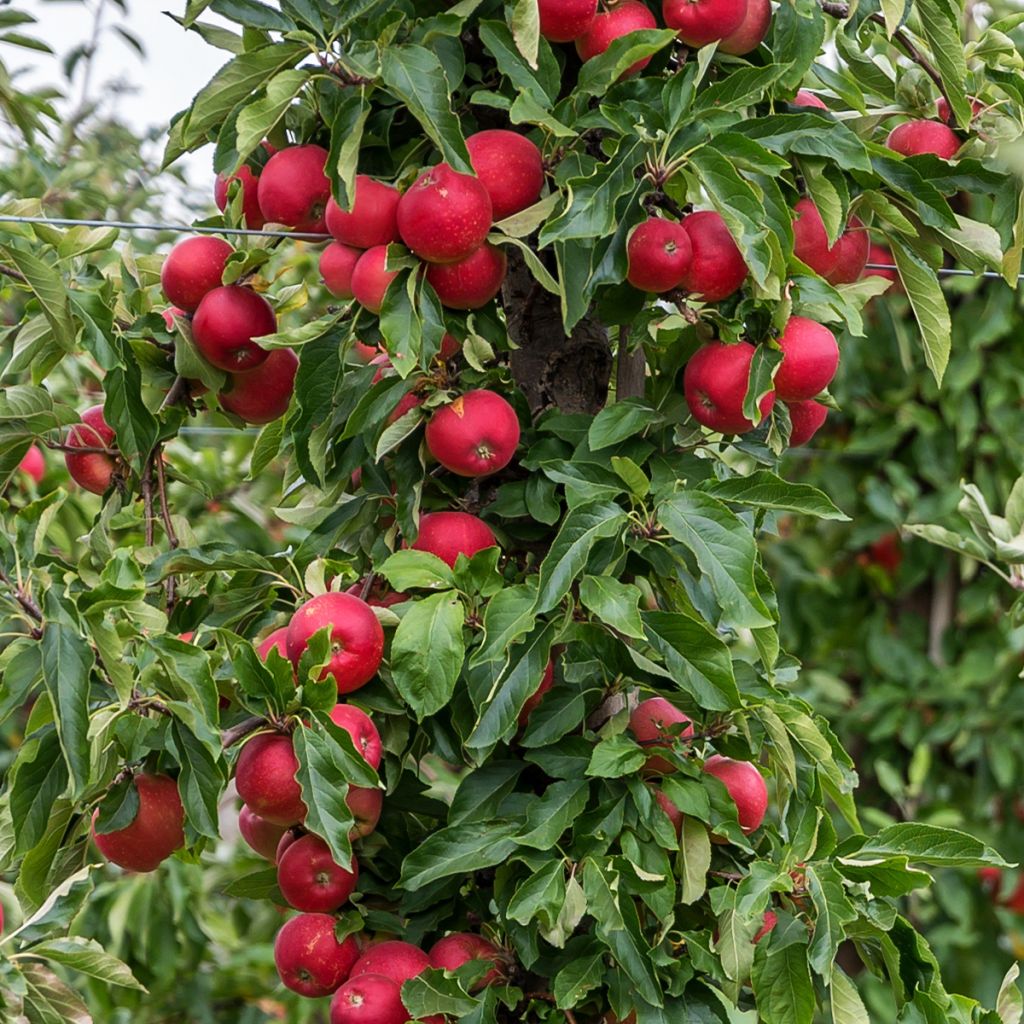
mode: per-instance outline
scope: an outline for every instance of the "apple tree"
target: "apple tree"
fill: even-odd
[[[810,440],[836,404],[829,390],[848,347],[864,343],[867,303],[890,285],[866,264],[891,261],[907,298],[910,336],[937,385],[951,360],[951,319],[938,269],[994,270],[1015,284],[1024,248],[1024,204],[1013,161],[1024,100],[1011,16],[964,40],[959,4],[591,1],[191,0],[174,21],[226,51],[224,66],[170,127],[165,163],[212,143],[219,211],[163,256],[140,254],[105,233],[22,224],[0,242],[0,270],[25,303],[2,351],[0,480],[11,480],[34,443],[63,453],[70,482],[4,505],[0,552],[5,716],[31,704],[0,804],[3,867],[14,876],[21,916],[0,947],[0,998],[14,1020],[89,1020],[81,991],[109,988],[106,1007],[146,1011],[137,953],[114,955],[89,907],[116,864],[137,894],[183,863],[199,876],[240,835],[269,865],[237,874],[231,897],[285,908],[272,953],[296,1017],[340,1024],[433,1021],[861,1023],[869,1017],[852,975],[865,968],[882,980],[890,1020],[1006,1023],[1020,1019],[1020,996],[1009,974],[994,1010],[946,990],[938,961],[906,910],[935,867],[1006,867],[996,850],[961,830],[909,820],[865,830],[855,798],[859,766],[801,688],[799,653],[782,648],[779,610],[787,602],[760,550],[787,516],[829,525],[846,517],[825,491],[781,474],[783,453]],[[227,463],[231,501],[267,512],[264,537],[225,527],[199,462]],[[190,452],[195,425],[260,426],[238,467],[235,443]],[[64,505],[84,499],[93,516],[77,535],[56,528]],[[237,1005],[206,1006],[207,1019],[237,1019]],[[68,393],[68,366],[94,397]]]

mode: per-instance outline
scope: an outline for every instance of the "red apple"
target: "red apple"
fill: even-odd
[[[689,235],[681,224],[661,218],[652,217],[638,225],[630,235],[627,244],[628,267],[627,278],[630,284],[642,291],[660,294],[678,287],[689,269],[692,259],[692,247]]]
[[[228,203],[228,194],[230,182],[238,180],[241,184],[242,194],[242,211],[245,225],[248,229],[259,230],[265,225],[265,219],[258,202],[258,185],[259,177],[244,163],[236,173],[230,176],[223,172],[217,175],[214,187],[214,196],[217,207],[222,211],[226,210]]]
[[[936,116],[943,122],[950,125],[952,121],[952,114],[950,106],[945,96],[938,98],[936,102]],[[971,102],[972,120],[985,109],[984,103],[980,99],[972,98]]]
[[[365,685],[376,673],[383,657],[384,641],[383,630],[375,614],[367,603],[352,594],[328,592],[311,599],[298,608],[288,625],[287,644],[290,659],[297,668],[312,636],[325,627],[330,627],[331,660],[320,676],[321,680],[333,676],[339,693],[349,693]]]
[[[66,466],[71,477],[84,489],[101,495],[109,488],[116,466],[116,457],[99,452],[68,452],[64,453]],[[65,441],[66,447],[74,449],[89,448],[102,448],[111,449],[115,443],[115,433],[106,422],[102,405],[95,405],[82,412],[81,423],[71,427]]]
[[[777,398],[787,402],[795,402],[812,399],[827,387],[834,377],[839,364],[839,349],[834,334],[822,325],[803,317],[793,316],[788,321],[778,343],[783,355],[773,381]]]
[[[774,911],[768,910],[763,915],[762,926],[752,939],[753,945],[759,943],[762,939],[773,931],[778,922],[778,918]]]
[[[377,246],[368,250],[359,258],[353,270],[351,280],[351,288],[354,298],[365,308],[374,313],[380,312],[387,289],[399,272],[386,270],[387,246]]]
[[[453,933],[442,938],[432,947],[429,953],[430,964],[432,968],[448,971],[456,971],[467,963],[479,960],[489,961],[495,965],[470,991],[475,991],[499,983],[507,977],[507,956],[494,944],[481,936],[470,933]]]
[[[287,988],[309,998],[325,997],[336,991],[346,979],[359,955],[358,945],[354,937],[349,936],[339,943],[335,935],[336,918],[326,914],[312,913],[298,915],[286,922],[276,936],[274,944],[274,959],[280,978]]]
[[[740,826],[744,832],[749,834],[757,829],[763,821],[767,810],[768,800],[767,786],[759,770],[751,762],[739,761],[716,754],[708,758],[704,766],[704,771],[716,777],[724,784],[737,808],[737,814]]]
[[[870,247],[870,237],[864,224],[856,217],[851,217],[844,232],[836,242],[832,250],[836,258],[834,266],[824,275],[826,280],[833,285],[848,284],[858,281],[867,262]]]
[[[270,157],[259,177],[257,194],[260,208],[266,221],[286,226],[301,232],[326,233],[325,212],[330,193],[330,182],[325,172],[328,152],[318,145],[299,145],[279,150]]]
[[[447,405],[436,410],[426,427],[425,438],[427,447],[433,457],[450,471],[464,477],[484,477],[506,467],[512,459],[520,439],[520,424],[514,409],[502,396],[487,390],[469,391]]]
[[[704,302],[717,302],[731,295],[740,288],[748,273],[748,268],[722,217],[715,211],[699,211],[688,215],[681,223],[689,237],[692,249],[692,262],[681,283],[682,288]]]
[[[359,787],[350,785],[346,799],[346,804],[353,815],[355,822],[349,834],[350,841],[370,835],[375,831],[382,812],[384,795],[382,790],[370,787]]]
[[[597,13],[597,0],[538,0],[541,35],[549,41],[563,43],[575,41],[591,27]]]
[[[399,241],[396,216],[401,194],[398,189],[361,174],[356,176],[352,208],[344,211],[331,196],[327,203],[326,214],[326,227],[337,241],[351,247],[363,250]]]
[[[770,0],[748,0],[746,12],[738,27],[731,33],[724,37],[719,44],[718,51],[732,55],[745,55],[757,49],[766,37],[770,25],[772,13]]]
[[[381,737],[370,716],[354,705],[339,703],[330,711],[330,718],[335,725],[349,733],[356,748],[363,756],[369,765],[376,770],[380,765],[383,753]]]
[[[829,109],[826,103],[819,97],[815,94],[805,89],[800,89],[791,102],[795,106],[799,106],[808,107],[825,110]]]
[[[455,262],[429,264],[426,271],[426,278],[437,294],[440,301],[446,308],[458,310],[473,310],[481,308],[491,301],[500,291],[507,272],[507,258],[502,248],[485,243],[464,259]]]
[[[257,645],[257,653],[261,660],[266,661],[271,650],[276,650],[283,659],[288,660],[287,647],[287,626],[276,629]]]
[[[42,452],[37,446],[32,445],[19,463],[18,469],[34,480],[36,484],[41,482],[45,474],[46,466],[45,459]]]
[[[1006,908],[1018,914],[1024,914],[1024,876],[1021,876],[1016,887],[1003,903]]]
[[[287,828],[267,821],[252,811],[247,805],[243,804],[239,812],[238,824],[240,833],[245,841],[258,855],[271,862],[275,863],[277,849]]]
[[[791,432],[789,442],[789,447],[797,447],[805,444],[814,437],[827,418],[828,408],[819,402],[809,400],[790,403],[786,403],[788,408],[791,421]]]
[[[740,29],[747,11],[747,0],[663,0],[663,16],[667,26],[678,30],[679,38],[688,46],[695,49],[723,39]]]
[[[297,841],[307,834],[305,830],[302,826],[294,826],[285,830],[278,843],[275,853],[274,862],[278,864],[287,850]]]
[[[161,271],[161,282],[163,293],[172,304],[188,312],[195,312],[203,298],[210,292],[220,287],[227,260],[236,251],[223,239],[211,236],[198,236],[185,239],[174,246],[164,261]]]
[[[693,721],[663,697],[653,697],[640,702],[630,715],[629,728],[640,745],[647,747],[673,747],[682,740],[689,740],[694,734]],[[648,758],[645,765],[646,770],[663,774],[675,771],[676,765],[664,758],[656,755]]]
[[[397,593],[388,589],[384,581],[378,577],[367,595],[363,596],[364,582],[360,580],[346,589],[346,593],[352,594],[365,600],[367,604],[373,607],[390,608],[409,599],[405,593]]]
[[[251,370],[268,358],[269,352],[259,347],[253,339],[277,332],[277,321],[273,309],[264,297],[247,288],[233,285],[214,288],[201,301],[193,319],[193,339],[201,354],[215,367],[230,372]]]
[[[346,299],[353,299],[352,280],[355,267],[362,255],[362,251],[335,241],[328,245],[320,255],[319,266],[321,277],[327,289],[336,297]]]
[[[399,986],[406,981],[418,976],[431,966],[430,957],[419,948],[403,941],[386,941],[372,946],[365,950],[352,969],[350,977],[354,978],[366,974],[380,975],[388,978]]]
[[[674,802],[658,787],[653,790],[656,801],[661,809],[668,817],[674,828],[677,838],[681,837],[683,821],[684,815]]]
[[[890,132],[885,144],[890,150],[908,157],[925,154],[933,154],[945,160],[951,160],[962,146],[961,140],[949,126],[939,121],[922,119],[908,121],[899,125]]]
[[[450,511],[422,514],[417,540],[411,545],[412,549],[426,551],[434,554],[453,568],[460,553],[469,558],[480,551],[497,545],[497,541],[489,526],[477,517],[467,513]]]
[[[598,13],[587,30],[576,39],[577,52],[584,62],[605,52],[616,39],[638,30],[658,28],[656,19],[647,6],[637,0],[626,0],[616,6]],[[640,72],[650,63],[651,57],[638,61],[626,70],[623,77],[628,77]]]
[[[365,974],[349,980],[336,991],[330,1005],[330,1024],[406,1024],[411,1018],[402,1001],[400,986],[390,979],[379,974]]]
[[[462,345],[455,337],[446,332],[441,341],[437,358],[443,361],[447,361],[458,355],[461,351]]]
[[[130,824],[116,831],[103,834],[95,832],[99,809],[94,812],[92,823],[93,837],[98,850],[106,859],[123,868],[137,872],[148,872],[156,869],[161,863],[184,845],[184,811],[176,782],[167,775],[140,773],[134,776],[132,782],[136,789],[139,803],[136,815]]]
[[[857,558],[858,563],[862,565],[876,565],[885,570],[888,575],[895,576],[903,562],[903,554],[900,535],[898,531],[891,531],[884,534],[868,546],[867,550],[860,553]]]
[[[521,728],[525,728],[531,715],[542,702],[545,694],[551,690],[554,684],[554,663],[550,660],[547,665],[540,684],[531,696],[525,702],[518,716],[518,724]]]
[[[829,247],[827,232],[816,204],[808,197],[802,197],[794,206],[793,232],[794,236],[794,255],[818,274],[824,277],[834,269],[838,256],[838,246]]]
[[[355,890],[358,880],[358,862],[353,858],[350,871],[336,863],[326,842],[318,836],[307,834],[288,846],[277,865],[278,886],[287,903],[300,911],[313,913],[334,911],[347,901]]]
[[[302,800],[300,786],[296,778],[298,765],[291,736],[278,733],[265,732],[256,734],[246,741],[238,757],[235,770],[236,789],[244,803],[256,814],[270,823],[287,827],[305,819],[307,809]]]
[[[230,375],[226,389],[218,395],[223,408],[251,424],[262,425],[280,418],[287,412],[294,389],[294,382],[299,363],[298,359],[292,349],[274,349],[263,362],[251,370]]]
[[[463,260],[483,244],[493,221],[492,203],[486,187],[477,177],[457,172],[445,162],[425,171],[402,197],[398,206],[397,217],[399,233],[406,246],[422,259],[435,263],[450,263]]]
[[[490,196],[494,221],[500,221],[530,207],[539,200],[544,183],[544,169],[541,151],[531,140],[515,132],[501,129],[483,130],[468,137],[466,143],[474,171]]]
[[[743,415],[743,404],[747,389],[750,368],[754,353],[754,346],[744,341],[730,345],[717,341],[703,346],[689,359],[684,372],[684,392],[690,412],[699,423],[717,432],[725,434],[741,434],[753,429],[754,425]],[[770,392],[760,401],[761,419],[769,415],[775,399],[775,392]]]
[[[368,364],[373,362],[377,357],[383,354],[386,355],[381,348],[367,345],[357,339],[353,342],[352,353],[360,362]]]

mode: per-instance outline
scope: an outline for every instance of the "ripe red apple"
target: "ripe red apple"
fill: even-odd
[[[309,998],[323,997],[335,992],[348,976],[359,955],[358,945],[354,937],[350,936],[339,942],[335,936],[336,919],[328,914],[312,913],[298,915],[286,922],[276,936],[274,944],[274,959],[280,978],[287,988]]]
[[[116,466],[116,457],[99,452],[79,452],[65,452],[65,463],[71,477],[84,489],[97,494],[102,494],[109,488]],[[102,405],[95,405],[82,412],[81,423],[71,427],[65,441],[66,446],[73,449],[88,448],[113,448],[115,441],[115,433],[105,421]]]
[[[274,862],[279,863],[287,849],[305,835],[307,834],[305,830],[302,826],[294,826],[285,830],[278,843],[275,853]]]
[[[377,974],[363,974],[346,982],[336,991],[330,1005],[330,1024],[406,1024],[411,1018],[402,1001],[400,986],[387,977]]]
[[[794,316],[789,319],[778,342],[783,354],[782,360],[777,369],[774,380],[776,396],[783,401],[794,402],[812,399],[827,387],[834,377],[839,364],[839,349],[834,334],[822,325],[803,317]]]
[[[258,185],[259,177],[244,163],[236,173],[230,176],[223,172],[217,175],[214,187],[214,196],[217,207],[222,211],[227,209],[229,184],[236,180],[241,182],[242,196],[242,209],[245,225],[248,229],[259,230],[265,225],[265,219],[258,202]]]
[[[770,25],[772,13],[770,0],[748,0],[746,12],[738,27],[722,39],[718,47],[719,52],[735,55],[745,55],[757,49],[766,36]]]
[[[358,883],[358,862],[353,858],[350,871],[345,869],[336,863],[326,842],[318,836],[307,834],[288,846],[277,865],[278,887],[288,904],[302,912],[333,912],[350,898]]]
[[[688,215],[681,223],[689,237],[692,249],[692,262],[681,283],[683,289],[705,302],[717,302],[731,295],[740,288],[748,273],[748,268],[722,217],[715,211],[700,211]]]
[[[794,235],[794,255],[818,274],[824,277],[834,269],[838,256],[838,246],[829,247],[826,229],[816,204],[808,197],[803,197],[796,202],[794,209],[793,231]]]
[[[221,238],[210,236],[198,236],[185,239],[174,246],[164,261],[161,271],[161,282],[163,293],[172,304],[189,312],[195,312],[204,296],[221,285],[226,262],[234,251],[233,247]]]
[[[500,247],[485,243],[465,258],[455,262],[429,264],[426,271],[426,278],[437,294],[440,301],[446,308],[458,310],[472,310],[481,308],[491,301],[500,291],[507,272],[507,259],[504,250]]]
[[[253,369],[240,373],[230,374],[226,389],[220,392],[219,399],[222,407],[251,424],[262,425],[280,418],[287,412],[294,389],[294,382],[299,363],[298,359],[292,349],[273,349],[265,360]]]
[[[829,408],[818,402],[809,400],[790,403],[786,403],[788,408],[791,421],[791,432],[789,442],[789,447],[798,447],[811,440],[826,420]]]
[[[647,6],[637,0],[627,0],[621,3],[597,14],[586,31],[576,39],[576,48],[581,60],[586,61],[605,52],[615,40],[632,32],[645,29],[653,29],[657,27],[656,19]],[[627,77],[640,72],[650,63],[651,57],[635,62],[622,76]]]
[[[675,831],[677,838],[681,836],[684,815],[678,807],[660,788],[656,788],[652,791],[659,806],[669,818]]]
[[[363,250],[399,241],[396,216],[401,193],[394,187],[378,181],[369,176],[360,174],[356,176],[352,208],[348,210],[342,210],[332,197],[328,199],[326,210],[326,227],[337,241],[351,247]]]
[[[500,221],[530,207],[539,200],[544,183],[544,169],[541,151],[531,140],[516,132],[500,129],[480,131],[468,137],[466,143],[473,169],[490,196],[494,221]]]
[[[597,11],[597,0],[538,0],[541,35],[549,41],[563,43],[575,41],[589,29],[595,18]]]
[[[850,284],[859,280],[867,262],[870,249],[870,237],[864,224],[855,216],[849,219],[846,229],[836,242],[833,249],[836,259],[833,268],[823,276],[832,285]]]
[[[422,514],[417,538],[410,548],[435,554],[453,568],[459,554],[465,554],[468,559],[480,551],[497,545],[497,541],[489,526],[476,516],[454,510]]]
[[[359,838],[370,835],[375,831],[382,812],[384,795],[382,790],[369,787],[350,786],[346,800],[346,804],[353,815],[355,822],[349,834],[350,840],[354,841]]]
[[[287,626],[276,629],[270,633],[257,647],[257,653],[261,660],[266,661],[271,650],[276,649],[282,658],[288,661],[287,646]]]
[[[764,912],[762,926],[752,939],[753,945],[759,943],[762,939],[773,931],[778,922],[778,918],[774,911],[768,910]]]
[[[328,592],[311,599],[298,608],[288,625],[287,644],[290,658],[296,668],[312,636],[324,627],[330,627],[331,661],[320,676],[321,680],[333,676],[339,693],[350,693],[366,684],[376,673],[383,657],[384,641],[383,630],[375,614],[367,603],[352,594]]]
[[[390,271],[386,270],[387,246],[376,246],[364,252],[355,265],[351,279],[351,288],[354,298],[365,308],[374,313],[379,313],[383,304],[384,297],[390,284],[398,275],[398,271]]]
[[[483,244],[493,221],[492,203],[486,187],[477,177],[457,172],[445,162],[425,171],[401,198],[397,212],[398,230],[406,246],[423,259],[435,263],[448,263],[463,260]]]
[[[442,938],[432,947],[429,953],[430,964],[433,968],[449,971],[456,971],[465,964],[477,960],[491,961],[495,965],[485,976],[472,987],[473,992],[501,982],[507,975],[507,957],[499,947],[481,936],[470,933],[453,933]]]
[[[334,296],[345,299],[353,299],[352,280],[355,267],[363,251],[335,241],[328,245],[320,255],[319,266],[320,274],[325,286]]]
[[[678,30],[679,38],[688,46],[695,49],[725,38],[740,28],[747,10],[746,0],[663,0],[663,16],[667,26]]]
[[[554,663],[549,661],[537,690],[526,700],[518,716],[518,724],[521,728],[525,728],[533,712],[542,702],[544,695],[551,690],[554,684]]]
[[[902,282],[896,270],[892,269],[867,268],[866,266],[861,277],[878,276],[893,283],[886,290],[886,292],[904,292]],[[894,266],[893,254],[889,248],[881,244],[871,243],[869,248],[867,264],[880,264],[890,268]]]
[[[512,459],[520,439],[520,425],[514,409],[503,397],[494,392],[482,389],[468,392],[435,411],[425,430],[426,445],[432,456],[450,471],[464,477],[484,477],[506,467]]]
[[[330,711],[330,718],[335,725],[349,733],[357,750],[363,755],[368,764],[376,770],[381,762],[383,751],[381,737],[370,716],[354,705],[339,703]]]
[[[277,848],[286,831],[285,827],[267,821],[251,810],[247,805],[243,804],[239,812],[238,824],[240,833],[247,844],[260,856],[272,863],[276,861]]]
[[[740,434],[753,429],[754,425],[743,415],[743,404],[747,389],[750,368],[754,353],[754,346],[744,341],[731,345],[716,341],[703,346],[689,359],[684,372],[684,394],[691,413],[697,421],[708,428],[724,434]],[[761,401],[759,407],[762,419],[770,414],[775,400],[775,392],[769,392]]]
[[[938,98],[936,102],[936,115],[943,123],[950,124],[952,121],[952,114],[950,106],[945,96]],[[984,110],[985,106],[981,100],[975,98],[971,98],[972,119]]]
[[[689,269],[692,259],[692,247],[689,235],[680,223],[656,217],[652,217],[638,225],[631,234],[627,243],[628,272],[627,279],[632,285],[642,291],[660,294],[678,287]]]
[[[961,140],[949,126],[939,121],[920,119],[905,122],[899,125],[890,132],[885,144],[891,150],[905,156],[912,156],[930,153],[946,160],[952,159],[962,146]]]
[[[800,89],[791,102],[793,106],[799,106],[808,107],[825,110],[829,109],[826,103],[819,97],[815,94],[805,89]]]
[[[193,319],[193,339],[201,354],[215,367],[230,372],[251,370],[268,358],[269,352],[259,347],[252,339],[277,332],[277,321],[274,311],[265,298],[248,288],[233,285],[214,288],[202,299]]]
[[[437,358],[444,362],[452,359],[460,353],[462,349],[461,343],[453,336],[449,333],[445,333],[441,342]]]
[[[184,845],[184,811],[176,781],[163,774],[155,775],[139,772],[132,780],[138,794],[139,806],[134,820],[124,828],[105,834],[98,834],[96,830],[99,808],[94,813],[92,821],[93,838],[101,854],[108,860],[125,869],[138,872],[148,872],[154,870],[167,858]]]
[[[363,597],[364,582],[361,580],[346,589],[346,593],[352,594],[365,600],[367,604],[373,607],[390,608],[409,599],[405,593],[397,593],[390,590],[381,578],[377,578],[367,595]]]
[[[743,831],[748,834],[756,830],[763,821],[767,810],[768,800],[767,786],[759,770],[751,762],[739,761],[716,754],[708,758],[704,766],[704,771],[722,781],[736,805],[739,824]]]
[[[694,734],[693,721],[663,697],[653,697],[640,702],[630,715],[629,728],[638,742],[645,747],[673,747],[682,740],[689,740]],[[656,755],[648,758],[645,765],[646,770],[663,774],[675,771],[677,767],[665,758]]]
[[[418,947],[402,941],[395,940],[376,944],[365,950],[352,969],[350,977],[354,978],[365,974],[380,975],[388,978],[399,986],[406,981],[418,976],[431,966],[431,961],[427,954]]]
[[[42,452],[37,446],[32,445],[19,463],[18,469],[33,479],[36,484],[40,483],[45,473],[46,467],[45,459]]]
[[[266,221],[283,225],[301,232],[322,233],[326,231],[325,212],[330,193],[330,182],[325,172],[328,151],[317,145],[299,145],[279,150],[270,157],[259,177],[257,194],[260,208]]]
[[[882,535],[857,556],[858,564],[863,566],[876,565],[885,570],[888,575],[895,576],[903,562],[903,555],[901,539],[898,531],[891,531]]]
[[[298,767],[291,737],[280,733],[265,732],[256,734],[246,741],[238,757],[235,770],[236,788],[242,800],[253,812],[272,824],[290,826],[305,819],[307,809],[301,798],[301,788],[295,777]]]

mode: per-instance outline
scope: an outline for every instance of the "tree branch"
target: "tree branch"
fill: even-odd
[[[176,378],[161,404],[158,411],[159,412],[180,402],[188,393],[188,383],[187,379],[179,375]]]
[[[38,604],[29,593],[10,579],[4,570],[0,567],[0,582],[7,586],[15,600],[30,618],[38,623],[43,623],[43,614]],[[32,636],[37,639],[42,636],[42,630],[33,627]]]
[[[629,327],[624,325],[619,330],[616,378],[616,401],[632,397],[643,398],[646,390],[646,361],[643,347],[639,346],[633,351],[629,352]]]
[[[253,716],[222,732],[222,746],[225,750],[236,744],[267,724],[266,720],[258,716]]]
[[[156,472],[162,521],[170,549],[175,550],[179,545],[179,540],[172,522],[167,495],[166,476],[161,447],[157,446],[155,458]],[[176,592],[177,582],[175,574],[170,574],[165,582],[166,600],[166,607],[169,615],[173,611],[176,603]]]
[[[14,268],[4,264],[0,264],[0,273],[27,285],[28,281],[24,274]]]

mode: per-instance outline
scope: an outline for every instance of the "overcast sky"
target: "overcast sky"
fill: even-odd
[[[120,14],[117,4],[104,2],[104,19],[109,29],[103,33],[90,89],[92,96],[107,95],[121,119],[141,132],[152,125],[165,128],[171,116],[186,106],[192,97],[232,55],[206,44],[196,33],[184,31],[163,12],[169,10],[181,16],[186,0],[127,0],[128,16]],[[61,58],[89,38],[93,24],[93,12],[100,0],[88,0],[88,6],[63,0],[29,0],[21,5],[37,18],[37,25],[25,28],[47,43]],[[12,66],[32,66],[31,81],[36,84],[55,82],[61,74],[59,63],[52,58],[25,50],[7,50],[5,56]],[[186,166],[190,180],[199,190],[208,188],[211,155],[209,149],[190,158]],[[138,38],[147,52],[144,60],[109,27],[120,24]],[[133,86],[135,91],[114,95],[108,86],[119,81]],[[75,78],[71,94],[77,103],[82,84],[80,71]]]

